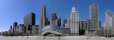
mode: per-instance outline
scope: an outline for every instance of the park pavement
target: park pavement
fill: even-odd
[[[29,37],[25,36],[21,37],[23,36],[12,36],[14,37],[8,36],[0,36],[0,40],[114,40],[114,37],[107,38],[105,37],[100,37],[96,36],[92,37],[88,36],[68,36],[56,37],[50,37],[38,36],[27,36]]]

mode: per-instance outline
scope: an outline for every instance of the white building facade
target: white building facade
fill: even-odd
[[[110,35],[114,35],[114,16],[113,12],[112,12],[108,10],[109,11],[105,12],[105,31],[106,29],[105,35],[108,35],[106,34]]]
[[[76,7],[72,7],[71,16],[70,14],[69,23],[70,30],[72,35],[77,35],[79,32],[79,18],[78,13],[75,8]]]

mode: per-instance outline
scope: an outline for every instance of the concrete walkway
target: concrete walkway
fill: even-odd
[[[29,36],[27,39],[27,36],[22,36],[24,37],[20,36],[15,37],[17,36],[14,37],[10,37],[0,36],[0,40],[114,40],[114,37],[109,38],[101,37],[92,37],[80,36],[71,36],[59,37],[49,37],[37,36]]]

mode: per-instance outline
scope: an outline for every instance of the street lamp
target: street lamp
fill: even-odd
[[[87,39],[89,39],[88,34],[89,36],[88,27],[90,26],[89,23],[90,25],[89,21],[90,23],[89,19],[85,19],[87,20]]]

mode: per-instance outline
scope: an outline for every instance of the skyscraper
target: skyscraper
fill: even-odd
[[[15,22],[13,24],[13,33],[15,36],[16,28],[18,24],[19,23]]]
[[[13,29],[11,24],[10,29],[11,31]]]
[[[61,18],[62,17],[58,16],[58,25],[60,28],[61,24]]]
[[[93,30],[97,30],[99,27],[99,17],[98,10],[99,12],[98,7],[99,6],[95,4],[95,3],[92,3],[90,6],[90,16],[91,24],[90,29]]]
[[[24,25],[26,26],[31,25],[35,25],[35,14],[33,13],[31,13],[27,15],[24,17]]]
[[[63,22],[62,26],[65,27],[65,24],[69,23],[67,21],[67,19],[64,19]]]
[[[13,23],[13,28],[17,28],[15,27],[19,24],[16,22]]]
[[[88,25],[88,21],[84,20],[85,21],[79,21],[79,35],[84,35],[86,30],[87,30]]]
[[[52,18],[50,22],[50,25],[54,25],[60,27],[61,25],[61,18],[60,17],[55,14],[57,13],[52,13]]]
[[[15,31],[18,24],[19,23],[15,22],[13,24],[13,30]]]
[[[26,28],[26,33],[28,30],[32,30],[32,25],[35,25],[35,14],[33,13],[31,13],[27,15],[24,17],[24,24]]]
[[[105,26],[106,32],[105,30],[105,35],[114,35],[114,24],[113,26],[114,22],[114,16],[113,12],[112,12],[109,10],[105,12]]]
[[[49,25],[49,22],[46,16],[46,9],[45,5],[42,5],[42,11],[40,23],[40,31],[39,29],[40,33],[42,29],[43,28],[47,25]]]
[[[69,24],[72,36],[73,35],[77,35],[79,32],[79,18],[78,13],[75,8],[76,7],[72,7],[71,15],[70,16],[69,20]]]
[[[58,18],[56,14],[57,13],[52,13],[52,18],[50,22],[50,25],[54,25],[57,26],[58,24]]]

